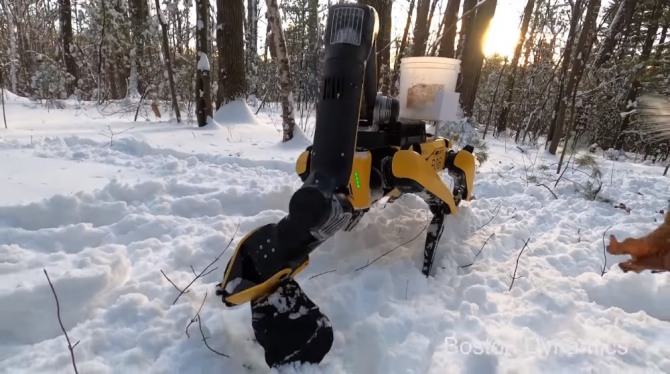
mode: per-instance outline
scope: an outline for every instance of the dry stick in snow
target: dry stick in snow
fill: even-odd
[[[120,132],[116,133],[113,131],[110,125],[106,126],[108,127],[109,134],[106,134],[101,132],[100,135],[107,137],[110,139],[110,146],[113,146],[113,142],[114,136],[123,134],[124,133],[133,129],[135,128],[133,127],[129,128]]]
[[[190,337],[188,330],[191,325],[199,319],[201,310],[202,310],[208,294],[209,293],[205,292],[205,295],[200,306],[198,310],[191,320],[189,322],[185,329],[185,333],[189,339]]]
[[[514,272],[512,276],[512,280],[509,289],[510,292],[512,288],[515,280],[521,277],[517,277],[516,274],[518,268],[519,260],[523,252],[527,246],[531,238],[529,237],[525,242],[523,247],[520,252],[517,258],[515,267]]]
[[[496,233],[492,233],[486,240],[483,244],[482,246],[475,256],[474,256],[473,261],[472,263],[465,265],[459,267],[461,268],[466,268],[472,266],[477,257],[480,255],[483,250],[484,247],[488,242],[495,234]]]
[[[604,262],[603,267],[601,273],[601,278],[606,273],[607,259],[605,241],[605,236],[607,232],[612,226],[609,226],[604,232],[602,238],[603,248],[603,252]]]
[[[219,352],[214,349],[207,343],[207,339],[209,339],[209,337],[205,337],[204,332],[202,328],[202,325],[200,316],[198,314],[198,323],[199,329],[201,333],[202,339],[208,349],[213,352],[220,356],[229,357],[229,356],[223,353]]]
[[[199,279],[215,271],[218,267],[211,269],[209,268],[212,266],[219,260],[230,246],[240,226],[238,225],[227,245],[219,255],[211,262],[198,274],[196,274],[194,279],[185,287],[181,289],[174,284],[165,274],[161,269],[161,272],[165,277],[176,289],[180,291],[179,293],[171,305],[174,305],[182,295],[188,292],[188,288]],[[194,271],[193,267],[191,271]]]
[[[494,209],[495,213],[491,218],[491,219],[481,226],[474,231],[478,231],[489,224],[498,214],[500,210],[501,203],[499,203]]]
[[[71,343],[68,335],[64,327],[60,314],[60,307],[59,300],[54,287],[47,273],[46,269],[43,269],[45,275],[51,288],[53,294],[56,302],[57,313],[58,321],[67,341],[69,352],[70,350],[71,359],[75,374],[78,374],[78,371],[76,365],[74,353],[74,348],[79,344],[78,340],[73,346]]]
[[[358,271],[368,267],[383,257],[387,255],[397,249],[401,247],[410,243],[420,236],[427,228],[429,225],[428,223],[418,234],[411,239],[399,245],[379,256],[372,261],[365,265],[356,269],[355,271]]]
[[[334,269],[332,270],[326,271],[312,276],[309,278],[310,280],[329,273],[336,272],[337,270],[338,269]]]
[[[546,185],[541,183],[540,183],[535,186],[542,186],[546,188],[554,197],[556,199],[558,199],[557,195]]]

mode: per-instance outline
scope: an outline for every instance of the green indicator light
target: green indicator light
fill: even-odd
[[[360,182],[358,172],[354,172],[355,179],[356,185],[357,188],[360,189]]]

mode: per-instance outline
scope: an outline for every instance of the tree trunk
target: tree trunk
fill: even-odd
[[[390,57],[392,25],[392,0],[360,0],[359,3],[371,6],[376,9],[379,15],[379,33],[377,39],[377,60],[378,76],[381,78],[379,82],[379,90],[385,95],[389,95],[390,85]]]
[[[249,93],[253,95],[257,95],[257,76],[258,72],[257,68],[258,56],[258,0],[247,0],[247,14],[246,33],[247,37],[246,58],[246,64],[245,64],[249,86]]]
[[[289,61],[279,9],[277,4],[277,0],[266,0],[267,8],[267,18],[272,31],[272,37],[276,55],[278,72],[280,77],[282,108],[283,130],[283,142],[287,142],[293,138],[295,125],[294,109],[295,105],[293,98],[293,84]]]
[[[456,32],[456,25],[458,18],[458,11],[460,7],[460,0],[448,0],[447,8],[446,8],[443,19],[443,30],[439,45],[440,45],[438,57],[454,58],[455,54],[454,55]]]
[[[59,0],[60,10],[61,39],[61,43],[63,50],[63,58],[66,70],[69,75],[71,80],[67,83],[66,88],[67,95],[69,96],[73,94],[78,85],[78,71],[76,61],[73,52],[74,48],[73,41],[72,20],[71,13],[71,4],[70,0]]]
[[[466,118],[472,116],[481,69],[484,57],[483,52],[483,48],[484,36],[490,22],[494,15],[497,4],[497,0],[487,0],[476,9],[472,26],[470,31],[463,35],[464,39],[462,63],[462,76],[461,85],[457,88],[457,92],[460,93],[460,101],[463,112]]]
[[[199,127],[207,126],[208,118],[213,117],[210,75],[209,49],[210,44],[209,27],[210,7],[209,0],[196,0],[196,16],[197,20],[196,27],[196,42],[197,54],[195,98],[197,123]]]
[[[171,57],[168,40],[168,26],[166,22],[165,17],[160,7],[159,0],[155,0],[156,9],[162,33],[162,46],[166,68],[168,75],[169,85],[173,108],[178,123],[181,122],[180,112],[174,82],[174,74],[171,59]]]
[[[217,24],[216,33],[217,45],[219,53],[218,66],[219,67],[217,97],[216,107],[217,109],[231,101],[244,98],[246,93],[245,64],[244,53],[244,22],[245,18],[244,9],[244,0],[217,0]]]
[[[415,4],[415,0],[410,0],[409,11],[407,17],[405,26],[398,50],[397,55],[395,59],[393,71],[393,76],[391,82],[391,91],[392,95],[397,95],[398,91],[396,83],[398,80],[400,63],[407,45],[407,41],[410,27]]]
[[[496,83],[496,84],[491,102],[489,109],[489,111],[486,122],[485,129],[483,134],[482,139],[485,139],[486,136],[489,128],[491,116],[492,116],[493,109],[496,102],[498,90],[499,88],[500,82],[504,74],[507,64],[507,58],[505,58],[500,74]]]
[[[620,39],[628,14],[632,14],[636,5],[637,0],[622,0],[608,30],[605,38],[602,43],[595,60],[594,67],[598,68],[610,59],[616,45],[618,39]]]
[[[506,97],[503,101],[503,105],[496,126],[496,132],[499,133],[505,131],[507,127],[507,118],[511,108],[515,83],[517,68],[520,57],[528,29],[534,6],[534,0],[527,0],[523,15],[519,38],[517,42],[512,60],[510,66],[510,73],[505,88]]]
[[[458,42],[456,47],[455,56],[456,59],[462,60],[463,56],[463,52],[466,41],[472,31],[475,16],[475,12],[474,7],[478,4],[478,0],[464,0],[463,5],[461,16],[461,23]]]
[[[589,0],[587,6],[586,14],[584,20],[575,48],[575,52],[571,62],[571,66],[566,89],[560,103],[558,112],[556,115],[556,124],[549,149],[550,154],[555,155],[563,130],[566,108],[571,97],[573,97],[573,91],[577,89],[581,77],[583,72],[590,48],[586,41],[590,39],[590,35],[597,19],[601,4],[601,0]],[[566,55],[566,60],[570,61],[570,56]],[[561,165],[559,161],[559,170]]]
[[[428,26],[427,21],[430,5],[430,0],[418,0],[417,11],[417,16],[414,29],[413,40],[412,56],[424,56],[425,54],[427,41],[429,34],[429,24]]]
[[[146,71],[144,62],[146,39],[144,33],[147,29],[148,18],[149,17],[147,0],[130,0],[129,5],[131,20],[132,30],[133,50],[131,54],[131,72],[129,82],[129,91],[131,96],[139,95],[139,92],[145,92],[148,84],[141,78],[145,76]]]

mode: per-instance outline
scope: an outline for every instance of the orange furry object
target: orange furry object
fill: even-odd
[[[607,250],[610,254],[619,255],[629,254],[632,259],[619,264],[620,268],[625,272],[631,271],[639,273],[645,270],[649,270],[657,272],[670,271],[670,209],[665,216],[664,222],[653,231],[646,236],[639,238],[629,238],[620,243],[613,234],[610,237],[610,242]]]

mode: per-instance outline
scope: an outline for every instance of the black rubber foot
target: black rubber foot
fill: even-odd
[[[286,278],[275,292],[251,303],[252,319],[252,326],[257,340],[264,349],[266,362],[271,368],[297,362],[302,363],[319,364],[330,350],[333,342],[333,331],[330,321],[306,295],[293,278]]]

